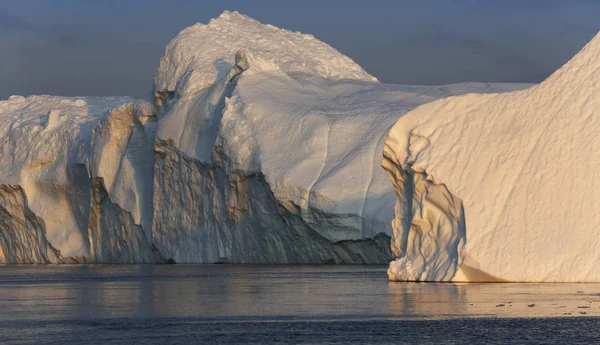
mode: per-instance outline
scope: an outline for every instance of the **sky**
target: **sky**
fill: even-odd
[[[179,31],[197,22],[205,23],[225,10],[236,10],[260,21],[283,28],[312,34],[350,57],[382,82],[401,84],[444,84],[469,81],[492,82],[540,82],[572,57],[600,30],[600,0],[400,0],[392,1],[318,0],[286,1],[214,0],[210,1],[160,0],[55,0],[0,0],[0,100],[12,95],[49,94],[71,96],[127,95],[140,97],[152,89],[152,80],[166,45]]]

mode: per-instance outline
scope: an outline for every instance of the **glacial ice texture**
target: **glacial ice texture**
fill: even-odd
[[[154,80],[153,96],[143,101],[124,97],[92,97],[14,96],[0,104],[0,183],[20,191],[0,199],[0,230],[7,233],[0,262],[39,262],[132,263],[161,262],[202,263],[388,263],[392,256],[389,239],[396,195],[379,164],[386,134],[401,115],[419,105],[443,97],[474,92],[499,92],[524,88],[517,84],[464,84],[444,86],[409,86],[381,84],[348,57],[313,37],[263,24],[236,12],[226,12],[208,24],[196,24],[182,31],[167,47]],[[422,197],[432,202],[447,196],[446,190],[423,184]],[[441,253],[435,259],[421,256],[433,275],[448,268]],[[455,200],[456,212],[446,220],[461,228],[460,201]],[[462,246],[463,237],[450,235],[445,246]],[[436,236],[447,228],[438,223],[424,231]],[[24,237],[22,247],[13,239]]]
[[[597,197],[600,192],[600,183],[592,175],[600,169],[600,144],[597,139],[600,127],[600,35],[598,35],[571,60],[542,83],[525,90],[501,94],[472,94],[438,100],[419,107],[400,118],[391,130],[385,143],[383,165],[395,187],[397,199],[393,229],[393,253],[396,259],[389,267],[389,280],[563,282],[600,282],[600,253],[597,249],[600,239],[600,202]],[[426,234],[436,234],[436,238],[426,241]],[[424,176],[426,181],[422,188],[418,187]],[[438,190],[432,198],[432,185]]]

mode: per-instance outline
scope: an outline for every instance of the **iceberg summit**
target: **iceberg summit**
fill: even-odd
[[[395,258],[388,270],[389,279],[395,281],[502,281],[525,282],[600,282],[600,184],[594,176],[600,168],[600,35],[600,33],[570,61],[542,83],[525,90],[499,94],[472,94],[442,99],[423,105],[401,117],[390,131],[385,143],[383,165],[395,187],[397,198],[393,223],[392,251]]]

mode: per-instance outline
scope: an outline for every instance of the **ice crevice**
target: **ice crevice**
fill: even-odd
[[[454,277],[462,260],[460,254],[466,240],[465,217],[461,199],[451,193],[443,183],[435,183],[430,179],[425,171],[413,171],[409,165],[404,168],[385,154],[382,165],[391,180],[397,194],[396,209],[396,216],[392,222],[393,234],[391,241],[392,252],[395,260],[391,262],[388,272],[388,279],[394,281],[449,281]]]

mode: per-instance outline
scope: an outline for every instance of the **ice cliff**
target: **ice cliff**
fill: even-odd
[[[589,282],[600,282],[600,253],[597,249],[600,239],[600,202],[597,196],[600,192],[600,186],[593,174],[600,169],[600,143],[597,139],[600,128],[600,33],[570,61],[541,84],[524,90],[501,94],[472,94],[441,99],[419,107],[400,118],[391,130],[385,143],[383,164],[396,190],[397,198],[393,227],[392,250],[396,260],[391,263],[388,274],[390,280],[448,281]]]
[[[158,262],[203,263],[388,263],[392,256],[389,245],[396,195],[379,164],[385,136],[400,116],[419,105],[443,97],[474,92],[500,92],[523,88],[523,85],[467,84],[444,86],[407,86],[382,84],[347,57],[312,36],[268,26],[236,12],[226,12],[208,24],[197,24],[182,31],[167,47],[154,80],[154,95],[147,100],[136,100],[126,97],[92,97],[14,96],[0,103],[0,262],[17,263],[135,263]],[[423,189],[440,190],[425,183]],[[447,270],[442,263],[438,271]]]

